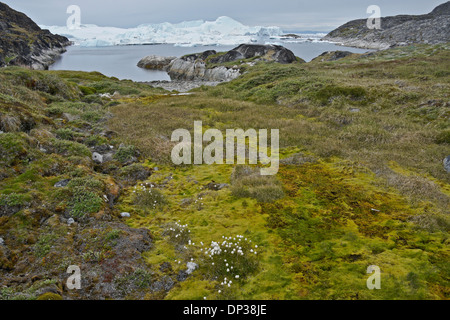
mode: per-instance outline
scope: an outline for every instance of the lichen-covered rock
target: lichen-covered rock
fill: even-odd
[[[153,70],[163,70],[169,65],[172,60],[176,59],[176,57],[166,57],[154,55],[150,55],[150,56],[145,57],[138,62],[137,66],[141,68]]]
[[[180,58],[172,61],[168,67],[168,73],[172,80],[191,80],[214,81],[222,82],[225,81],[230,81],[236,78],[240,75],[240,71],[237,69],[228,68],[221,66],[212,69],[208,69],[204,60],[200,59],[192,62],[190,58]]]
[[[256,57],[260,57],[264,60],[273,61],[284,64],[288,64],[297,61],[297,59],[292,51],[282,46],[274,45],[245,44],[244,44],[241,45],[231,50],[225,54],[210,60],[211,63],[223,63],[252,58]]]

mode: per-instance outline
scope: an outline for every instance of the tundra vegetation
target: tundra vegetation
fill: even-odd
[[[450,89],[450,46],[444,44],[401,47],[369,54],[351,55],[337,61],[298,62],[288,65],[263,62],[243,66],[243,75],[228,83],[192,90],[193,95],[182,96],[141,84],[106,77],[96,72],[35,71],[14,67],[0,68],[0,238],[0,299],[114,298],[119,299],[328,299],[450,299],[449,238],[450,174],[443,169],[443,159],[450,154]],[[194,121],[202,121],[204,128],[280,129],[280,172],[274,177],[260,176],[254,165],[173,165],[170,160],[172,130],[193,127]],[[68,291],[65,285],[67,266],[80,265],[84,277],[82,290]],[[372,264],[381,268],[381,290],[367,290],[366,270]],[[103,155],[103,161],[92,161],[93,152]]]

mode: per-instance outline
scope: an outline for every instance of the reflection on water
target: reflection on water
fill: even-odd
[[[188,54],[206,51],[207,50],[228,51],[234,48],[234,46],[212,46],[190,47],[176,47],[172,45],[164,44],[160,45],[147,45],[125,46],[99,47],[82,47],[76,46],[68,47],[66,52],[49,68],[52,70],[98,71],[107,76],[112,76],[122,79],[129,79],[135,81],[171,80],[165,71],[161,71],[147,70],[137,67],[138,61],[147,55],[175,56],[179,57]],[[352,48],[348,48],[328,43],[316,43],[306,42],[304,43],[284,43],[283,45],[294,52],[294,54],[308,61],[326,51],[345,50],[357,53],[365,52],[366,50]]]

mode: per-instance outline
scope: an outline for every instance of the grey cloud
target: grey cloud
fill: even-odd
[[[373,4],[380,6],[383,16],[402,14],[421,14],[429,12],[444,0],[401,0],[397,1],[387,0],[325,0],[321,1],[307,0],[261,0],[257,1],[231,0],[224,1],[212,0],[169,0],[165,1],[143,0],[112,1],[104,0],[2,0],[14,9],[24,12],[39,24],[50,25],[64,25],[68,16],[65,9],[71,4],[79,5],[82,11],[82,23],[105,26],[130,27],[145,23],[178,22],[197,19],[214,20],[220,16],[229,16],[247,25],[275,25],[280,26],[287,30],[306,30],[329,31],[350,20],[367,17],[366,8]]]

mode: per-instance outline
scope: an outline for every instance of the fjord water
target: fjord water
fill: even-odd
[[[97,71],[107,76],[136,81],[144,81],[171,80],[165,71],[161,71],[147,70],[137,67],[139,60],[148,55],[173,56],[179,57],[188,54],[206,51],[206,50],[229,51],[236,46],[211,46],[181,47],[168,44],[161,44],[159,45],[142,45],[122,46],[90,47],[72,46],[67,48],[67,52],[62,55],[50,68],[51,70]],[[295,53],[295,55],[303,59],[308,62],[322,53],[326,51],[344,50],[359,53],[367,52],[366,50],[344,47],[325,42],[311,42],[291,43],[287,42],[281,44]]]

